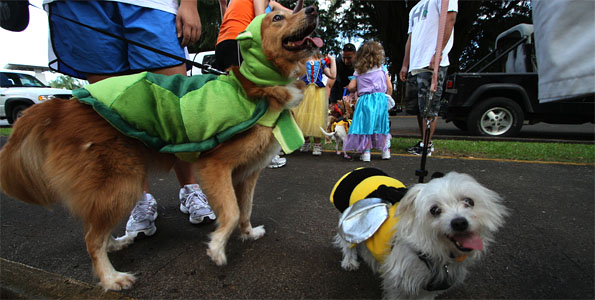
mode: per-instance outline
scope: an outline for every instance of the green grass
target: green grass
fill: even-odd
[[[433,155],[443,156],[462,157],[504,159],[534,161],[565,162],[595,164],[595,145],[591,144],[542,143],[530,142],[486,141],[443,140],[437,139],[433,141],[436,149]],[[406,148],[415,144],[418,139],[408,138],[392,138],[391,153],[406,153]]]
[[[529,161],[562,162],[595,164],[595,145],[591,144],[540,143],[530,142],[481,141],[448,140],[436,139],[434,142],[436,150],[433,154],[435,156],[466,157],[481,158],[504,159]],[[412,138],[393,138],[391,148],[392,154],[407,154],[405,149],[415,144],[419,140]],[[11,128],[0,128],[0,136],[8,136],[12,130]],[[327,144],[323,147],[329,150],[334,149],[334,144]]]
[[[7,128],[1,127],[0,130],[0,136],[7,136],[11,133],[12,129],[13,128]]]

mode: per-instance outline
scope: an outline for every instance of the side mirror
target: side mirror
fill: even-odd
[[[0,0],[0,27],[7,30],[17,32],[24,31],[22,30],[26,29],[29,23],[29,1],[25,0],[16,1],[14,0]]]

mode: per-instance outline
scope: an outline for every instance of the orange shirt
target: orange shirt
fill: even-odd
[[[253,0],[232,0],[229,5],[224,16],[217,39],[217,44],[218,44],[225,40],[235,39],[239,33],[245,30],[250,23],[255,17]]]

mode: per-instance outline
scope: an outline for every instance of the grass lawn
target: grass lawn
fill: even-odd
[[[527,142],[484,141],[446,140],[436,139],[433,141],[436,151],[431,155],[438,156],[484,158],[532,161],[557,162],[563,162],[595,164],[595,145],[589,144],[543,143]],[[393,138],[391,146],[391,154],[408,154],[405,149],[417,143],[418,138]],[[326,144],[325,149],[334,149],[334,144]]]
[[[444,140],[436,139],[433,144],[436,149],[432,155],[460,157],[491,158],[521,160],[566,162],[595,164],[595,145],[554,143],[516,142],[482,141]],[[406,153],[405,149],[416,143],[418,139],[404,138],[395,138],[392,140],[391,153]]]
[[[595,145],[591,144],[540,143],[530,142],[479,141],[449,140],[435,139],[434,144],[436,149],[433,155],[439,156],[485,158],[553,162],[567,162],[576,163],[595,164]],[[391,153],[396,154],[407,154],[405,149],[413,145],[417,142],[417,138],[392,138]],[[0,128],[0,136],[8,136],[12,129],[10,128]],[[330,150],[334,150],[334,144],[325,144],[324,148]]]

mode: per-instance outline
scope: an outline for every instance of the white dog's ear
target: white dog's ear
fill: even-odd
[[[399,215],[403,215],[410,214],[414,209],[414,202],[421,190],[424,188],[425,184],[416,184],[416,185],[409,189],[408,191],[399,203],[396,214]]]

